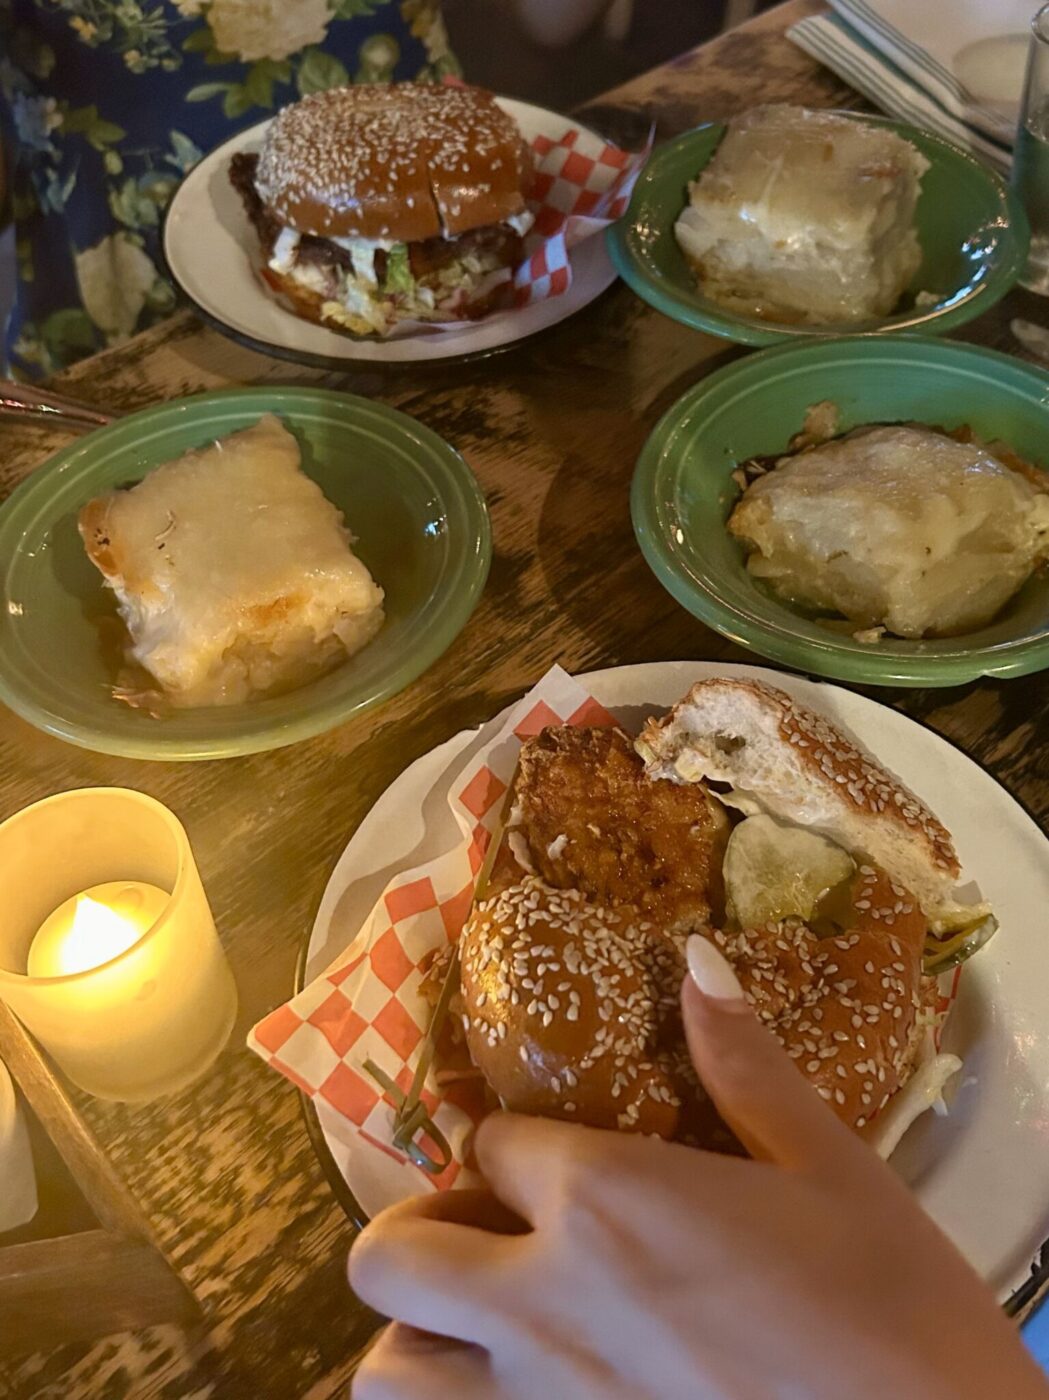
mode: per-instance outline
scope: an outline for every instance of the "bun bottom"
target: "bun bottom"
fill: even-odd
[[[273,293],[285,308],[302,319],[327,326],[355,338],[360,338],[325,317],[322,310],[325,299],[321,294],[304,286],[289,275],[281,274],[264,265],[259,271],[259,277],[269,292]]]

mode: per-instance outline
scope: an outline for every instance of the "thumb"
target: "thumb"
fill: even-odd
[[[682,988],[682,1010],[687,1042],[698,1077],[721,1116],[753,1158],[791,1168],[835,1167],[862,1145],[822,1101],[770,1031],[758,1021],[731,966],[714,944],[700,935],[691,936],[686,949],[689,971]]]

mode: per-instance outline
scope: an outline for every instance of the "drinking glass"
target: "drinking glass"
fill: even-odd
[[[1043,4],[1033,19],[1025,86],[1014,154],[1013,185],[1024,205],[1031,228],[1031,246],[1027,268],[1020,280],[1022,285],[1042,295],[1049,295],[1049,4]]]

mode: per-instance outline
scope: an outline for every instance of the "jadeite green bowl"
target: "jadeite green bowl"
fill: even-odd
[[[916,145],[931,164],[923,179],[916,218],[923,259],[910,291],[932,293],[936,301],[876,321],[838,326],[781,325],[725,310],[699,292],[694,274],[675,240],[673,225],[688,199],[687,186],[709,162],[725,132],[724,124],[705,124],[656,149],[638,180],[627,212],[607,233],[610,255],[620,275],[640,297],[668,316],[694,328],[741,343],[763,345],[836,333],[930,332],[938,335],[983,313],[1011,288],[1025,264],[1030,234],[1022,207],[1005,182],[987,166],[932,134],[894,120],[844,112],[842,116],[890,128]]]
[[[267,387],[202,394],[153,407],[90,434],[41,465],[0,508],[0,699],[37,727],[88,749],[143,759],[184,760],[219,758],[285,746],[326,731],[402,689],[440,656],[464,626],[483,590],[492,550],[489,521],[481,489],[460,454],[431,431],[402,413],[356,396],[318,389]],[[357,540],[356,551],[385,591],[386,620],[375,640],[339,668],[299,690],[243,705],[179,711],[157,720],[110,697],[115,668],[100,642],[98,618],[111,609],[100,575],[86,557],[76,526],[77,512],[92,496],[137,479],[183,452],[249,425],[269,410],[278,414],[300,442],[304,469],[343,512]]]
[[[1014,677],[1049,667],[1049,576],[1039,570],[990,625],[963,636],[927,642],[890,638],[866,645],[779,599],[746,571],[744,551],[724,526],[740,494],[731,472],[751,456],[781,453],[802,425],[807,406],[828,399],[838,406],[842,432],[861,425],[910,420],[951,428],[968,423],[982,439],[1000,439],[1042,469],[1049,469],[1049,375],[1016,359],[963,343],[926,338],[847,337],[777,347],[743,358],[707,377],[681,397],[658,423],[642,449],[632,484],[632,519],[641,550],[657,577],[679,603],[712,628],[749,649],[798,670],[857,683],[912,686],[949,686],[985,676]]]

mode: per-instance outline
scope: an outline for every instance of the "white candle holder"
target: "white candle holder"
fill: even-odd
[[[234,982],[217,934],[184,827],[165,806],[144,794],[115,787],[64,792],[28,807],[0,825],[0,996],[76,1084],[97,1097],[128,1102],[146,1101],[181,1088],[203,1073],[223,1048],[233,1026],[237,1002]],[[34,937],[59,907],[79,894],[116,881],[156,886],[168,896],[157,915],[131,946],[95,966],[65,975],[31,976],[26,973]]]

